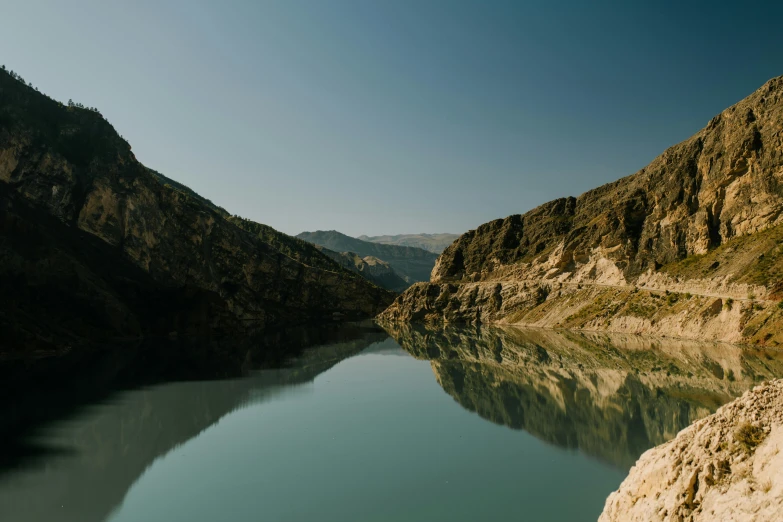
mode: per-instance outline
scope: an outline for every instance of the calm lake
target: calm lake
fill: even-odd
[[[407,326],[386,326],[389,334],[370,327],[348,339],[309,348],[284,368],[254,371],[244,378],[163,382],[114,392],[100,399],[84,401],[25,432],[19,445],[34,449],[0,469],[0,521],[335,521],[596,521],[607,495],[616,489],[637,457],[648,448],[671,438],[681,429],[762,380],[783,374],[783,355],[778,352],[749,351],[729,346],[532,330],[482,328],[433,331]]]

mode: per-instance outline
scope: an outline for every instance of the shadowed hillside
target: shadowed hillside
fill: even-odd
[[[75,105],[66,106],[43,95],[4,71],[0,71],[0,328],[5,334],[0,356],[34,356],[123,339],[165,335],[243,335],[271,327],[279,327],[338,316],[354,318],[373,316],[388,305],[393,295],[345,269],[307,244],[256,223],[234,218],[208,200],[138,163],[129,145],[98,112]]]

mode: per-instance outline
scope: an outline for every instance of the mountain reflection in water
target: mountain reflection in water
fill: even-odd
[[[21,463],[0,469],[0,520],[97,522],[105,520],[122,501],[130,488],[156,459],[198,435],[227,415],[245,406],[262,402],[306,384],[341,361],[388,337],[381,329],[349,325],[341,328],[300,328],[295,335],[286,332],[286,337],[275,337],[278,344],[299,355],[291,364],[281,368],[254,372],[245,378],[176,382],[112,392],[104,401],[83,404],[63,420],[56,419],[39,427],[32,435],[22,434],[35,448],[41,448],[42,455],[29,457]],[[321,342],[326,344],[301,352],[304,347]],[[197,377],[207,377],[201,368]],[[14,436],[4,433],[5,439]]]
[[[430,360],[436,378],[441,387],[463,407],[495,423],[526,431],[543,440],[561,447],[577,449],[622,468],[628,469],[643,452],[674,437],[679,431],[766,379],[783,376],[783,353],[777,351],[746,349],[731,345],[634,336],[491,327],[429,329],[415,324],[383,324],[401,346],[415,357]]]
[[[616,336],[493,328],[427,330],[416,325],[383,325],[387,332],[371,325],[341,326],[334,331],[301,329],[250,349],[197,353],[179,349],[167,355],[155,349],[141,357],[125,352],[85,371],[105,384],[127,374],[129,381],[102,392],[82,376],[90,394],[67,395],[75,390],[52,380],[46,393],[40,378],[8,395],[0,428],[3,451],[29,447],[35,452],[3,460],[0,466],[0,519],[18,522],[176,520],[297,520],[352,521],[507,520],[519,514],[535,521],[594,520],[637,456],[762,380],[783,375],[783,353],[743,350],[734,346]],[[259,367],[294,354],[300,357],[281,369],[257,371]],[[209,378],[212,365],[220,376],[245,376],[219,380],[181,380]],[[135,374],[149,379],[152,368],[159,368],[153,381],[133,382]],[[568,502],[560,502],[563,490],[569,491]],[[318,347],[301,352],[300,346],[314,344]]]

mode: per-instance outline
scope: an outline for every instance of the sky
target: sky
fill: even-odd
[[[715,115],[783,72],[783,2],[727,5],[723,2],[553,2],[433,0],[127,1],[1,0],[0,61],[52,97],[97,107],[131,145],[139,161],[190,187],[231,212],[294,234],[307,230],[339,230],[353,236],[429,232],[464,232],[492,219],[523,212],[552,199],[581,193],[639,170],[667,148],[697,132]]]

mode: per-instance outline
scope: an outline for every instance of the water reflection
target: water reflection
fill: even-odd
[[[288,352],[300,352],[293,364],[279,369],[254,372],[242,379],[177,382],[121,392],[112,390],[103,401],[73,404],[63,414],[60,407],[52,412],[48,421],[36,417],[36,428],[13,432],[13,424],[7,424],[4,435],[14,449],[24,445],[37,448],[39,453],[0,469],[0,519],[20,521],[104,521],[124,497],[131,486],[154,460],[196,436],[228,414],[246,405],[260,402],[310,381],[339,362],[388,337],[381,329],[351,326],[331,332],[322,328],[312,331],[303,330],[293,338],[286,336],[277,338],[278,346],[285,345]],[[301,352],[303,345],[331,340],[330,344]],[[115,365],[129,364],[128,357],[122,357]],[[250,370],[245,368],[238,372],[245,374]],[[80,394],[72,402],[82,400]]]
[[[631,336],[502,328],[448,328],[436,331],[409,324],[385,324],[385,328],[403,348],[417,358],[430,360],[436,379],[443,389],[465,408],[495,423],[526,431],[541,439],[565,448],[578,449],[622,468],[629,468],[644,451],[674,437],[676,433],[763,380],[783,376],[783,352],[747,350],[731,345],[670,340],[660,340]]]
[[[42,395],[32,383],[0,406],[14,404],[15,415],[5,415],[0,426],[10,449],[23,442],[45,451],[0,470],[0,520],[51,521],[150,520],[165,512],[173,520],[297,520],[506,520],[524,506],[523,515],[533,520],[595,520],[606,498],[641,452],[674,436],[676,432],[762,380],[783,374],[783,353],[740,350],[733,346],[546,331],[487,328],[431,330],[408,325],[385,325],[401,348],[380,329],[356,326],[330,333],[323,330],[270,340],[282,350],[276,355],[261,347],[193,354],[120,352],[93,366],[71,365],[94,379],[82,384],[94,395],[68,394],[78,388],[66,387]],[[298,351],[302,341],[321,345],[300,354],[293,364],[276,370],[252,371],[262,359],[273,360]],[[209,377],[212,362],[218,375],[247,375],[240,379],[163,382],[175,375],[177,379]],[[134,381],[132,376],[153,374],[163,381]],[[569,491],[569,503],[560,502],[564,490]],[[305,385],[323,373],[317,386]],[[528,431],[533,437],[497,425]]]

